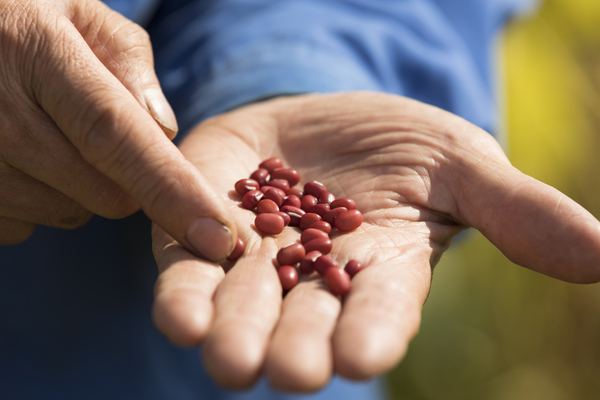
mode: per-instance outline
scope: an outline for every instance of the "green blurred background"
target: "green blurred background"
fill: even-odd
[[[454,246],[435,269],[431,295],[424,308],[421,331],[411,345],[404,361],[389,375],[394,400],[600,400],[600,285],[573,285],[548,278],[512,264],[480,234],[473,232],[470,238]],[[546,0],[536,14],[512,22],[502,38],[500,62],[503,78],[501,100],[508,139],[507,149],[513,164],[522,171],[561,190],[600,219],[600,52],[600,0]]]

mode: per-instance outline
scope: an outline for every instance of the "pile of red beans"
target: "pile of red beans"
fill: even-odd
[[[271,158],[260,163],[259,168],[251,174],[249,179],[241,179],[235,183],[235,190],[242,198],[242,207],[258,212],[255,222],[256,228],[265,234],[276,235],[282,232],[286,226],[299,227],[302,231],[299,243],[295,242],[281,248],[277,254],[278,272],[281,283],[284,290],[291,290],[298,282],[298,271],[309,275],[315,271],[325,279],[332,293],[342,296],[348,293],[351,287],[351,278],[363,268],[357,260],[350,260],[343,270],[331,257],[327,256],[332,250],[332,242],[329,237],[334,227],[343,232],[352,231],[360,226],[363,220],[361,212],[357,210],[354,200],[347,198],[336,199],[334,195],[328,192],[325,186],[319,182],[314,181],[306,183],[303,191],[293,187],[300,182],[300,175],[295,169],[284,168],[281,159]],[[243,241],[239,237],[235,248],[228,260],[234,261],[242,255],[245,249]]]

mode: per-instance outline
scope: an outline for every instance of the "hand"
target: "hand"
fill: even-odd
[[[210,259],[218,260],[226,257],[237,234],[229,215],[197,170],[186,161],[170,141],[177,131],[175,117],[163,95],[154,72],[149,36],[139,27],[96,0],[56,0],[48,1],[0,0],[0,181],[0,245],[17,243],[26,239],[38,224],[67,228],[83,225],[94,213],[110,218],[121,218],[141,208],[155,221],[190,249]],[[209,230],[214,243],[206,239]]]
[[[514,262],[553,277],[574,282],[597,282],[600,277],[600,225],[594,217],[558,191],[523,174],[511,166],[498,144],[488,133],[451,114],[415,101],[383,94],[349,93],[282,98],[254,105],[214,118],[197,127],[180,146],[184,155],[201,170],[229,206],[248,250],[226,274],[221,267],[195,258],[156,226],[154,230],[154,250],[161,274],[156,285],[153,315],[157,328],[176,344],[187,346],[203,343],[203,358],[209,372],[224,386],[239,388],[251,385],[263,370],[275,387],[297,391],[313,391],[326,384],[334,372],[351,379],[363,379],[386,372],[400,360],[419,326],[421,308],[429,292],[432,270],[454,235],[470,225],[478,229]],[[350,259],[357,259],[367,267],[352,279],[352,289],[343,302],[329,293],[318,277],[305,278],[283,298],[273,260],[279,248],[299,239],[300,232],[289,227],[278,237],[260,235],[252,226],[255,214],[239,207],[240,197],[231,193],[235,181],[249,176],[261,160],[274,156],[281,157],[285,165],[298,169],[304,181],[319,180],[336,196],[354,198],[365,219],[357,231],[334,236],[332,256],[342,265]]]

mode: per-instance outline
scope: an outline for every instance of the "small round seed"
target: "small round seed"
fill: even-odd
[[[273,213],[264,213],[258,215],[255,220],[255,227],[265,234],[276,235],[282,232],[285,226],[284,219],[280,215]]]
[[[325,255],[322,255],[315,260],[313,265],[315,270],[321,275],[323,276],[328,269],[333,268],[339,269],[339,267],[337,263],[331,258]]]
[[[291,168],[280,168],[272,171],[271,174],[271,179],[284,179],[288,181],[290,186],[291,187],[295,186],[300,180],[299,172]]]
[[[262,168],[267,170],[270,172],[278,168],[282,168],[283,164],[282,160],[276,157],[272,157],[263,161],[259,164],[259,168]]]
[[[311,195],[306,194],[302,199],[301,202],[301,208],[305,211],[307,211],[314,206],[317,205],[318,201],[317,198]]]
[[[241,257],[245,250],[245,244],[242,239],[238,237],[234,248],[230,255],[227,258],[227,260],[232,261],[234,261]]]
[[[303,273],[308,274],[312,273],[314,270],[314,263],[316,259],[323,255],[318,251],[313,251],[308,253],[304,256],[300,262],[299,270]]]
[[[317,198],[321,198],[320,197],[323,193],[327,191],[326,187],[322,183],[315,181],[311,181],[313,182],[309,182],[304,185],[304,190],[305,194],[309,194]]]
[[[286,265],[294,265],[302,260],[306,253],[304,247],[299,243],[292,243],[280,249],[276,257],[279,266]]]
[[[272,200],[265,198],[264,198],[258,203],[257,207],[257,211],[259,214],[268,213],[275,213],[279,211],[279,208],[276,203]]]
[[[338,207],[344,207],[348,209],[349,210],[355,209],[356,208],[356,204],[354,200],[350,198],[339,198],[335,200],[330,204],[331,209],[334,209]]]
[[[250,175],[250,179],[252,179],[258,182],[260,186],[262,186],[266,184],[269,176],[269,172],[268,170],[263,168],[259,168]]]
[[[363,269],[363,265],[359,262],[356,260],[349,260],[344,269],[348,274],[352,279],[358,272],[359,272]]]
[[[292,266],[288,265],[283,265],[278,270],[278,275],[283,289],[287,291],[292,289],[298,282],[298,273],[296,269]]]
[[[324,216],[326,212],[330,211],[330,205],[325,203],[323,204],[318,204],[310,208],[307,212],[319,214],[322,218]]]
[[[344,207],[339,207],[326,212],[323,216],[323,220],[329,223],[332,227],[335,226],[335,220],[337,216],[344,212],[349,211]]]
[[[278,207],[281,207],[283,203],[283,196],[281,195],[281,191],[276,188],[271,188],[264,193],[264,197],[273,201],[277,204]]]
[[[252,210],[256,207],[264,195],[260,190],[255,190],[248,192],[243,196],[242,201],[242,206],[247,209]]]
[[[259,189],[260,186],[257,181],[256,181],[252,179],[240,179],[235,183],[234,188],[235,186],[235,191],[242,196],[251,191]]]
[[[273,179],[268,182],[268,185],[278,188],[284,191],[285,192],[287,192],[290,188],[289,182],[287,180],[279,179]]]
[[[320,239],[325,238],[329,239],[329,235],[325,232],[321,230],[312,228],[307,228],[309,229],[304,230],[301,235],[301,240],[302,244],[305,244],[315,239]]]
[[[350,277],[344,270],[337,268],[330,268],[325,272],[324,277],[331,291],[334,295],[343,296],[349,292],[351,288],[351,282]]]
[[[322,231],[328,234],[328,235],[332,233],[332,228],[330,224],[328,222],[324,221],[318,221],[309,226],[309,229],[317,229]]]
[[[300,190],[296,188],[291,188],[285,193],[288,195],[294,195],[301,199],[304,195],[303,191]]]
[[[321,216],[317,214],[311,213],[305,213],[301,218],[299,225],[300,229],[304,230],[314,223],[322,220]]]
[[[362,224],[363,220],[362,214],[359,210],[353,209],[340,214],[335,218],[335,227],[342,232],[346,232],[351,231],[357,228]]]
[[[332,249],[332,241],[328,238],[318,238],[309,241],[304,244],[305,251],[308,252],[315,251],[319,251],[325,255],[330,253]]]
[[[282,206],[286,206],[287,205],[292,206],[297,208],[301,208],[301,200],[295,195],[289,195],[283,200],[282,205]]]

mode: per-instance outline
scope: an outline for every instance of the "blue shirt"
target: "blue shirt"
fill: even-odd
[[[497,121],[491,63],[494,37],[507,17],[532,3],[516,0],[217,0],[196,1],[112,0],[105,3],[148,29],[154,46],[157,72],[164,90],[175,111],[183,134],[203,119],[247,103],[282,94],[360,90],[382,91],[411,97],[451,111],[493,133]],[[156,266],[151,255],[149,221],[140,213],[117,222],[95,217],[85,227],[72,231],[40,227],[29,240],[18,246],[0,247],[0,267],[3,273],[0,283],[0,399],[157,399],[252,399],[305,398],[272,392],[263,381],[247,393],[229,393],[218,388],[202,370],[197,350],[181,350],[170,345],[154,329],[149,318],[153,283],[156,278]],[[336,379],[313,399],[374,399],[381,395],[378,383],[356,384]]]

